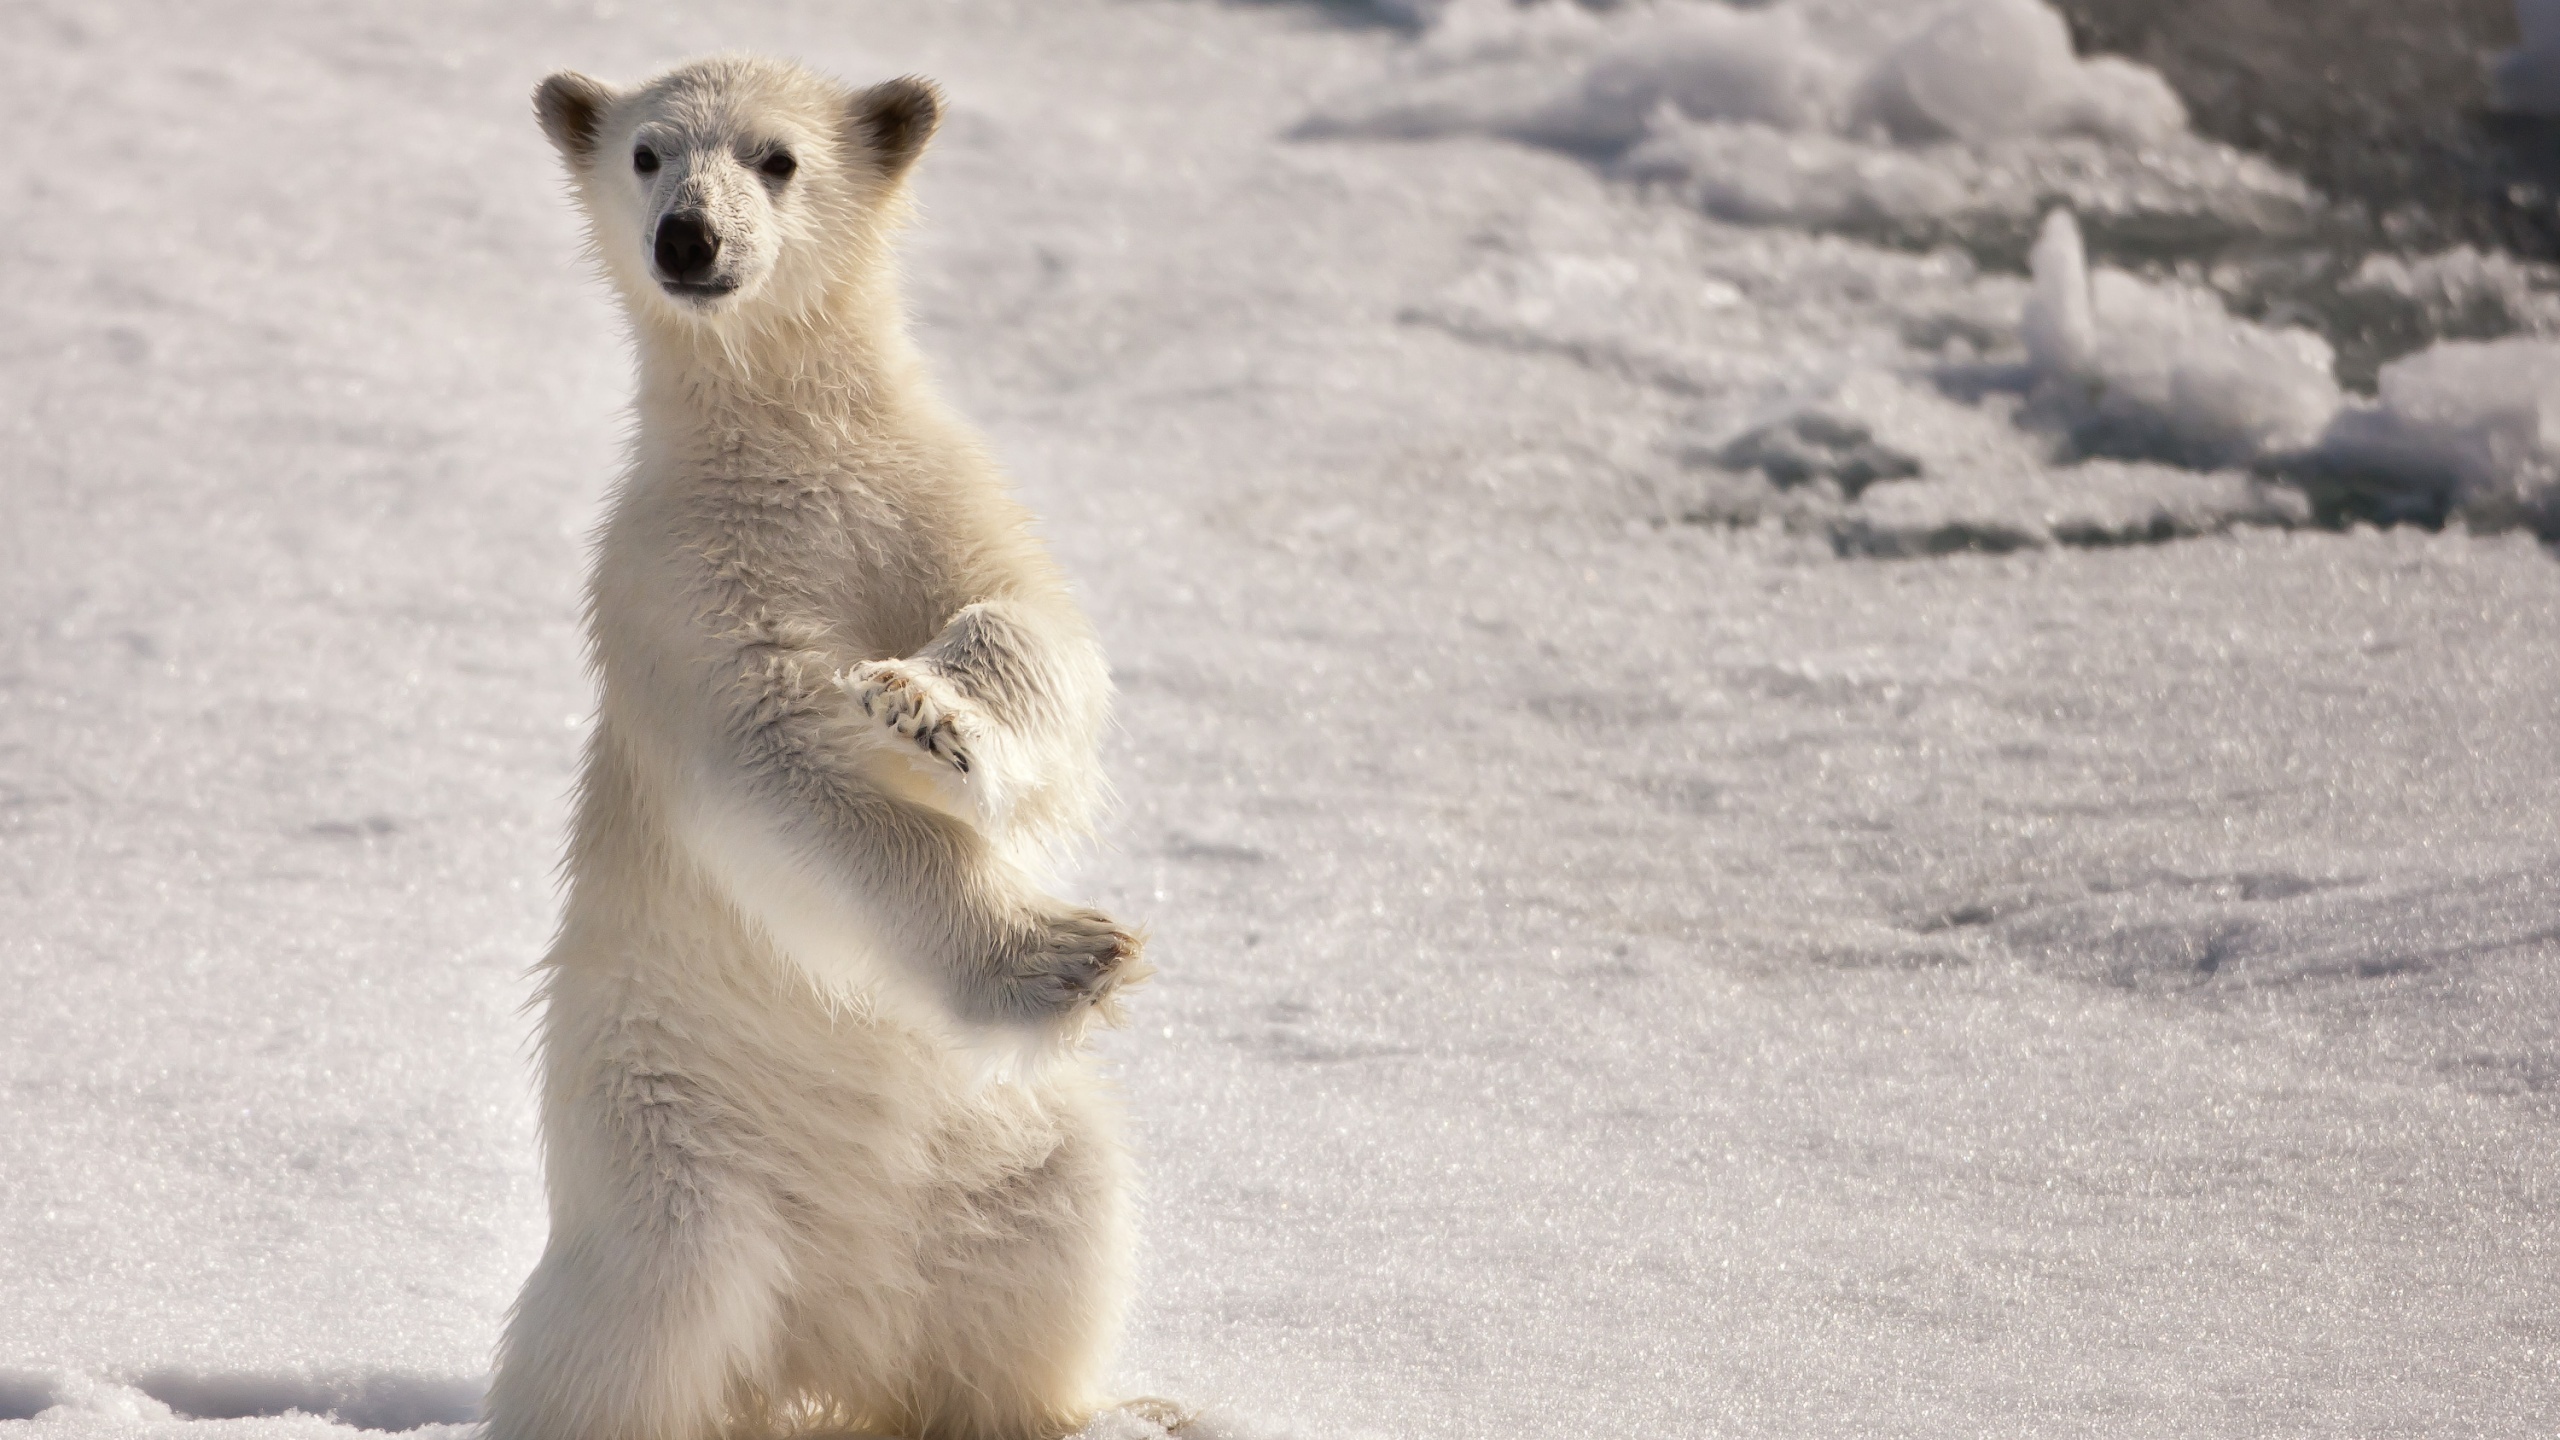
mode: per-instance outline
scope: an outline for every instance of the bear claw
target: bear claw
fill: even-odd
[[[974,766],[958,712],[964,701],[947,693],[945,683],[903,660],[865,662],[842,675],[837,682],[868,716],[965,776]]]

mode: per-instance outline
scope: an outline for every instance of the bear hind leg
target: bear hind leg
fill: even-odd
[[[946,1247],[931,1267],[933,1301],[922,1318],[920,1361],[903,1387],[905,1431],[914,1440],[1054,1440],[1083,1426],[1101,1403],[1100,1387],[1125,1304],[1127,1237],[1116,1146],[1071,1142],[1046,1166],[996,1194],[958,1208],[965,1221],[946,1234]]]
[[[554,1176],[555,1187],[568,1184],[567,1204],[556,1204],[552,1237],[507,1322],[487,1403],[486,1440],[708,1440],[763,1430],[778,1346],[788,1267],[772,1212],[749,1188],[703,1172],[674,1153],[650,1153],[611,1183],[601,1174]]]

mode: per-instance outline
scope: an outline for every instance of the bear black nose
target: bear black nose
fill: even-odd
[[[654,243],[655,266],[665,279],[679,283],[693,284],[708,281],[721,246],[720,239],[699,213],[677,212],[665,216],[658,225]]]

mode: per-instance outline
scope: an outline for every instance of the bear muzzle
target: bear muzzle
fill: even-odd
[[[716,266],[722,247],[721,238],[700,212],[680,211],[666,214],[658,223],[653,242],[653,263],[663,287],[672,293],[691,298],[713,298],[726,295],[739,288],[736,279],[719,276]]]

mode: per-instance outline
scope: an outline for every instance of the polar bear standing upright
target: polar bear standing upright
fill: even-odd
[[[624,90],[565,72],[541,84],[536,111],[571,171],[597,259],[627,308],[639,365],[635,452],[599,539],[590,595],[591,654],[601,693],[568,854],[566,913],[545,964],[540,1037],[551,1239],[507,1326],[488,1403],[491,1440],[673,1440],[833,1428],[961,1440],[1052,1437],[1082,1424],[1119,1318],[1127,1249],[1124,1158],[1081,1036],[1144,971],[1130,930],[1043,891],[1037,861],[1094,807],[1109,680],[1090,629],[981,443],[935,396],[906,333],[889,250],[909,168],[937,126],[937,92],[914,78],[850,92],[795,66],[718,57]]]

